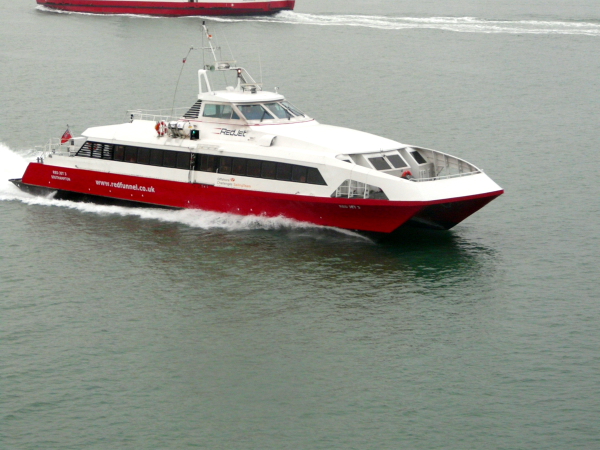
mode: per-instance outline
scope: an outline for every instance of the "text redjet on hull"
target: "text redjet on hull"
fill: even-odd
[[[208,1],[198,0],[189,1],[173,0],[37,0],[37,4],[53,9],[71,12],[102,14],[127,14],[169,16],[186,16],[241,15],[269,15],[285,10],[294,10],[295,0],[280,0],[276,1],[266,0],[244,0],[240,1],[212,0]]]
[[[35,193],[53,192],[56,198],[84,199],[179,208],[194,208],[227,213],[273,217],[279,216],[320,225],[376,233],[391,233],[405,224],[448,230],[503,193],[502,189],[477,167],[459,158],[434,150],[402,143],[356,130],[321,124],[294,106],[281,93],[263,91],[247,72],[233,61],[218,60],[206,28],[209,45],[205,49],[212,53],[215,63],[199,71],[199,99],[180,114],[138,111],[131,111],[129,123],[89,128],[79,137],[62,139],[63,143],[49,144],[37,161],[29,164],[22,179],[11,180],[24,190]],[[222,90],[213,90],[208,75],[212,70],[233,75],[233,84]]]

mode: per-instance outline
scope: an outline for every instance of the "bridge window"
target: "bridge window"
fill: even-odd
[[[237,105],[244,117],[248,120],[257,120],[261,121],[264,120],[273,119],[273,117],[262,105],[258,104],[250,104],[248,105]]]
[[[239,117],[233,109],[231,105],[225,104],[209,104],[205,103],[203,113],[203,117],[223,119],[239,119]]]
[[[268,103],[264,105],[264,106],[268,108],[270,112],[278,118],[283,119],[292,117],[292,114],[285,108],[279,103]]]

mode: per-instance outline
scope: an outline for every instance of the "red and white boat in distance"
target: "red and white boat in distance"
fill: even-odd
[[[236,62],[218,60],[208,30],[204,26],[214,63],[199,71],[199,99],[179,115],[169,111],[129,111],[129,123],[88,128],[79,138],[64,137],[55,143],[50,142],[36,161],[29,164],[22,178],[11,180],[23,190],[36,194],[52,194],[55,198],[180,208],[192,208],[227,213],[273,217],[281,216],[318,225],[375,233],[392,233],[406,224],[436,229],[450,229],[503,193],[501,188],[473,164],[439,151],[402,143],[356,130],[321,124],[290,103],[279,92],[267,92]],[[228,73],[233,84],[222,90],[212,89],[210,72]]]
[[[295,0],[208,0],[191,0],[187,1],[175,0],[37,0],[38,4],[48,8],[72,12],[100,14],[124,14],[166,16],[215,16],[238,15],[269,15],[285,10],[294,10]]]

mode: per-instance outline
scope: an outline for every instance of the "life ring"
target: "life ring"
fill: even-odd
[[[155,126],[155,130],[157,131],[158,136],[163,136],[167,133],[168,129],[167,125],[165,121],[159,121],[161,122],[157,122]]]
[[[414,178],[410,170],[406,170],[402,173],[401,178],[405,178],[409,180],[413,178]]]

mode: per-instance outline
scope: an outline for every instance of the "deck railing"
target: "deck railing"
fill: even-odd
[[[158,122],[163,121],[167,122],[180,120],[189,109],[188,107],[177,107],[179,108],[152,110],[127,110],[127,116],[130,121],[135,120],[145,120]]]

